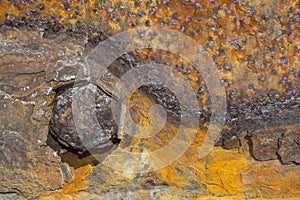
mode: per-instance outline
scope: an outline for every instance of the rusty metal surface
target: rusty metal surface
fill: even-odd
[[[299,21],[299,4],[295,1],[271,3],[267,1],[263,2],[228,1],[218,2],[213,1],[202,3],[198,2],[180,1],[144,2],[140,1],[123,3],[118,1],[106,2],[73,2],[3,1],[2,5],[4,9],[2,15],[2,29],[8,26],[23,29],[33,29],[39,33],[42,38],[51,38],[63,32],[67,32],[72,37],[84,38],[85,53],[111,34],[133,28],[138,25],[144,25],[149,26],[158,25],[180,31],[196,39],[211,56],[214,61],[219,72],[227,92],[228,105],[227,128],[223,132],[223,138],[218,142],[226,148],[231,148],[226,145],[231,138],[235,137],[245,130],[252,131],[266,127],[288,124],[293,124],[299,122],[300,97],[299,90],[299,34],[297,25]],[[209,109],[209,98],[201,76],[197,75],[188,63],[173,55],[154,50],[153,52],[143,51],[135,52],[144,60],[152,59],[158,62],[170,63],[196,82],[192,84],[199,93],[199,104]],[[125,63],[122,67],[118,66],[111,71],[119,76],[133,66]],[[204,120],[210,117],[210,112],[202,112]],[[120,75],[120,68],[124,68]],[[284,10],[289,12],[279,12]],[[236,146],[239,144],[230,144]]]
[[[210,55],[221,78],[222,83],[226,91],[228,109],[225,127],[221,139],[215,143],[227,149],[242,147],[244,143],[249,143],[251,155],[257,160],[263,161],[279,159],[281,163],[299,165],[300,78],[299,25],[299,2],[295,0],[287,1],[282,0],[274,1],[245,1],[239,0],[208,1],[202,2],[190,1],[59,1],[9,0],[11,1],[0,1],[0,30],[1,34],[0,65],[1,112],[7,116],[2,116],[0,126],[2,142],[0,146],[11,146],[5,151],[0,151],[1,159],[7,161],[5,169],[13,169],[12,163],[25,163],[22,167],[31,167],[28,160],[28,155],[22,154],[22,160],[7,160],[7,152],[16,155],[20,154],[11,143],[11,136],[18,141],[19,135],[26,137],[26,145],[20,143],[20,148],[36,149],[42,145],[35,141],[40,140],[45,145],[48,132],[48,123],[52,114],[53,101],[55,94],[52,89],[73,81],[76,77],[78,69],[84,65],[83,59],[102,41],[114,34],[141,26],[159,26],[178,31],[194,39],[203,47],[203,51]],[[101,81],[110,87],[114,86],[113,81],[141,63],[152,61],[172,66],[189,79],[192,87],[197,93],[201,124],[207,122],[211,115],[210,97],[203,78],[193,67],[179,56],[163,51],[146,49],[129,53],[113,63]],[[168,109],[170,122],[176,125],[180,111],[164,98],[172,96],[167,90],[154,86],[141,88],[135,95],[143,100],[133,100],[131,114],[135,120],[144,123],[148,113],[142,109],[148,104],[159,103]],[[43,180],[43,189],[34,189],[36,195],[61,186],[61,179],[48,185]],[[45,154],[53,160],[52,172],[56,174],[62,173],[55,167],[60,161],[51,155]],[[128,148],[134,143],[133,139],[126,139],[122,145]],[[41,134],[34,134],[35,125]],[[32,113],[18,115],[18,111]],[[16,131],[11,135],[7,136],[8,131]],[[28,188],[21,188],[23,192],[28,192]],[[14,115],[5,105],[14,110]],[[167,127],[167,131],[173,131],[172,127]],[[140,113],[135,111],[141,109]],[[12,187],[8,184],[6,188]]]

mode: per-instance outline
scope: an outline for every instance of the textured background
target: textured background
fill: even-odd
[[[5,199],[61,199],[211,199],[221,197],[226,199],[257,198],[285,198],[300,197],[300,136],[299,117],[300,113],[299,54],[299,1],[264,1],[212,0],[204,2],[192,1],[49,1],[13,1],[0,0],[0,111],[0,198]],[[95,46],[109,36],[119,32],[134,28],[139,25],[166,27],[183,33],[199,42],[215,63],[227,93],[228,107],[228,118],[221,138],[208,156],[201,160],[197,156],[207,129],[205,125],[201,126],[192,145],[180,158],[169,166],[152,173],[123,175],[102,164],[96,165],[92,156],[81,158],[69,151],[60,158],[54,147],[47,145],[48,125],[52,112],[52,102],[55,94],[51,89],[75,79],[78,69],[83,66],[83,59]],[[200,107],[210,109],[209,97],[202,77],[185,61],[174,55],[156,50],[140,50],[122,59],[126,61],[124,68],[130,68],[129,63],[136,64],[153,60],[173,66],[189,79],[192,86],[196,90]],[[145,147],[154,150],[169,142],[176,133],[176,125],[171,123],[166,125],[159,137],[159,141],[146,141],[139,139],[125,139],[120,143],[124,149],[133,152],[140,152]],[[148,124],[147,109],[155,100],[138,90],[131,99],[132,117],[141,124]],[[203,123],[210,117],[209,111],[203,112]],[[115,66],[120,68],[121,61],[116,61]]]

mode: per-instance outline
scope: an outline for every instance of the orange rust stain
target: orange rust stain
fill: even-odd
[[[237,195],[241,194],[246,191],[246,187],[243,184],[240,174],[248,170],[251,166],[251,162],[247,160],[248,153],[239,154],[236,149],[232,150],[225,150],[221,148],[214,148],[210,154],[205,158],[201,160],[197,157],[197,152],[196,148],[190,148],[182,157],[173,164],[164,168],[157,173],[161,175],[163,180],[172,185],[173,184],[179,187],[184,187],[188,186],[188,177],[192,178],[192,180],[200,184],[205,183],[208,189],[212,194],[224,196],[225,195]]]
[[[201,2],[201,7],[196,7],[197,2],[181,1],[167,1],[167,4],[157,1],[153,1],[141,0],[136,2],[119,0],[107,1],[98,1],[92,0],[87,2],[65,1],[61,0],[55,1],[40,0],[30,4],[26,3],[20,3],[16,5],[7,1],[0,1],[0,6],[5,9],[0,10],[0,22],[4,22],[6,12],[16,18],[23,16],[26,18],[30,17],[30,9],[36,9],[40,16],[62,23],[66,28],[70,26],[76,27],[76,22],[81,22],[93,24],[107,34],[113,34],[130,29],[134,29],[138,26],[142,25],[163,27],[182,32],[195,40],[200,44],[204,46],[210,55],[215,55],[214,61],[222,67],[218,70],[222,78],[226,79],[231,84],[225,88],[239,91],[239,89],[246,91],[249,84],[253,84],[258,90],[273,89],[277,89],[284,92],[289,85],[282,84],[282,76],[288,74],[289,70],[296,67],[300,60],[299,51],[299,45],[296,39],[296,31],[292,37],[285,34],[278,40],[278,31],[287,31],[287,23],[280,23],[275,17],[270,17],[267,21],[262,18],[265,14],[267,10],[270,10],[270,16],[278,16],[277,10],[286,21],[295,14],[288,10],[292,7],[297,11],[299,4],[297,0],[272,2],[268,0],[247,2],[256,9],[256,14],[250,18],[247,14],[247,6],[243,6],[234,4],[229,0],[212,3],[208,1]],[[229,42],[235,37],[239,43],[245,49],[237,49]],[[294,86],[299,82],[292,74],[287,77]],[[280,59],[284,56],[287,56],[288,64],[285,66],[280,63]],[[233,70],[226,70],[223,66],[228,63],[232,64]],[[253,56],[253,61],[247,61],[247,56]],[[210,39],[214,40],[214,45],[208,45]],[[38,9],[39,4],[43,4],[45,9]],[[289,25],[296,30],[296,23]],[[151,8],[156,8],[155,12],[151,13]],[[272,74],[270,70],[275,70],[277,74]],[[230,14],[224,8],[231,9]],[[169,56],[169,60],[173,60],[174,56]],[[282,45],[284,50],[277,49]],[[174,63],[180,61],[180,59],[175,59]],[[191,75],[195,81],[197,76]],[[224,51],[225,57],[219,51]],[[155,55],[155,50],[149,57]],[[218,6],[222,9],[214,9]],[[265,50],[271,47],[273,50]],[[237,20],[232,20],[233,16]],[[245,40],[241,39],[244,35]],[[191,68],[191,65],[185,66]]]
[[[76,192],[82,191],[87,189],[88,188],[87,183],[88,182],[87,177],[91,172],[92,170],[92,166],[90,165],[86,165],[82,167],[75,170],[74,175],[75,173],[75,177],[74,180],[70,183],[65,182],[63,188],[48,195],[44,195],[40,196],[40,199],[45,200],[60,199],[65,198],[76,199]]]
[[[151,26],[161,26],[159,19],[167,19],[176,13],[179,13],[176,26],[172,26],[173,18],[169,26],[165,23],[165,27],[177,30],[181,26],[192,31],[202,28],[202,32],[191,37],[203,45],[207,44],[209,36],[214,40],[215,46],[208,46],[207,51],[212,55],[216,54],[216,61],[222,65],[230,62],[233,66],[233,70],[218,69],[222,77],[236,84],[231,89],[243,88],[247,90],[248,84],[254,84],[259,89],[274,88],[282,90],[282,85],[278,85],[282,74],[287,73],[292,67],[296,68],[299,61],[299,43],[292,38],[284,36],[282,41],[276,41],[276,34],[270,35],[264,22],[245,17],[246,9],[233,5],[230,0],[222,1],[222,6],[228,6],[238,20],[233,23],[231,16],[222,10],[216,11],[220,18],[215,21],[211,19],[213,15],[213,6],[203,1],[203,8],[195,9],[195,5],[187,3],[182,7],[182,1],[173,1],[167,6],[161,5],[155,14],[138,17],[129,16],[129,11],[134,12],[141,10],[148,11],[151,6],[156,6],[154,1],[147,5],[141,0],[141,7],[135,5],[133,1],[114,1],[104,4],[98,4],[105,9],[93,10],[97,1],[90,1],[84,4],[72,1],[71,5],[73,9],[67,10],[63,8],[63,1],[41,1],[24,7],[23,11],[18,10],[6,1],[1,1],[0,21],[4,21],[6,11],[16,17],[25,13],[26,8],[33,7],[42,2],[45,4],[45,10],[39,11],[41,16],[49,16],[49,13],[60,15],[59,21],[65,25],[69,23],[74,25],[76,21],[94,22],[106,32],[111,34],[128,29],[133,29],[130,24],[138,18],[140,25],[144,25],[148,19]],[[245,192],[247,188],[242,181],[241,176],[260,162],[248,160],[249,152],[238,153],[237,149],[227,150],[216,148],[205,158],[201,160],[197,156],[203,140],[205,133],[200,131],[194,142],[181,158],[174,163],[156,172],[161,179],[171,185],[175,185],[179,187],[185,187],[189,185],[188,177],[192,177],[197,183],[205,183],[211,193],[218,195],[237,195]],[[86,178],[93,168],[88,165],[75,170],[75,180],[70,183],[66,183],[62,189],[49,195],[43,195],[40,199],[58,199],[63,197],[76,198],[74,193],[87,188]],[[261,16],[266,9],[283,11],[281,16],[285,17],[291,14],[287,11],[289,6],[297,7],[298,0],[281,1],[277,4],[265,0],[252,2]],[[253,170],[254,179],[251,183],[258,186],[262,182],[259,177],[268,173],[273,175],[267,184],[273,183],[272,189],[280,188],[281,180],[294,180],[294,173],[289,173],[283,179],[270,169],[261,167],[262,172]],[[150,101],[136,94],[139,101],[133,99],[131,103],[137,107],[139,111],[132,117],[139,123],[145,125],[149,124],[148,112],[144,112],[145,104],[150,105]],[[149,149],[154,150],[169,142],[172,134],[176,134],[176,127],[170,125],[161,133],[160,140],[150,142]],[[126,7],[125,11],[118,13],[121,21],[117,22],[111,19],[112,15],[108,10],[110,6],[120,6],[122,2]],[[248,39],[242,43],[246,49],[238,51],[229,44],[229,40],[236,36],[239,41],[244,34]],[[139,139],[133,139],[125,149],[138,152],[143,144]],[[148,55],[148,61],[153,56],[157,56],[157,51],[144,50],[136,52],[142,56]],[[164,59],[172,61],[174,65],[183,60],[173,55],[164,54]],[[280,65],[280,57],[285,55],[289,55],[289,62],[287,67]],[[268,23],[273,23],[277,30],[286,29],[283,24],[278,24],[272,17]],[[223,26],[215,32],[206,24],[210,24],[214,26],[218,23]],[[200,80],[194,70],[188,77],[192,80]],[[274,52],[259,52],[270,46],[276,47]],[[123,179],[118,174],[113,177],[112,184]],[[259,75],[265,75],[267,79],[265,82],[258,81]],[[290,190],[295,194],[299,186],[298,182]],[[243,199],[243,196],[231,196],[223,199]],[[203,95],[198,104],[203,105],[207,97]],[[194,199],[218,199],[218,197],[198,197]],[[218,52],[220,48],[224,48],[225,57],[221,56]],[[285,46],[286,50],[282,52],[277,49],[279,45]],[[294,83],[299,81],[289,74],[289,79]],[[187,15],[193,19],[189,24],[185,22]],[[245,61],[248,55],[253,55],[253,61]],[[80,14],[77,18],[70,18],[76,11]],[[277,71],[276,76],[269,73],[273,69]],[[256,34],[261,31],[264,37],[260,37]],[[274,66],[270,66],[269,60],[274,61]],[[196,83],[192,81],[193,88],[197,88]],[[245,20],[243,24],[239,21],[242,17]],[[189,63],[184,66],[193,69]],[[262,64],[264,60],[268,61],[267,64]],[[251,92],[246,93],[251,96]],[[285,187],[281,188],[288,191]]]

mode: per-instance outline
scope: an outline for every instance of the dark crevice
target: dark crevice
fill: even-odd
[[[277,157],[277,158],[281,164],[288,164],[286,163],[283,162],[281,157],[279,153],[280,148],[282,144],[282,141],[284,134],[283,132],[278,139],[278,149],[276,153]]]
[[[249,153],[252,158],[257,161],[260,161],[256,159],[254,155],[253,148],[253,144],[251,139],[251,135],[246,134],[248,135],[244,138],[247,140],[247,143],[249,147]]]
[[[76,169],[89,164],[93,166],[95,166],[99,164],[109,153],[117,147],[117,145],[120,141],[119,139],[111,141],[116,145],[114,145],[105,152],[105,154],[101,153],[102,154],[96,154],[98,153],[93,154],[87,151],[83,152],[73,149],[63,145],[62,143],[58,141],[56,137],[52,135],[49,131],[46,143],[52,149],[61,157],[62,162],[65,162],[69,164],[69,166],[73,167]]]

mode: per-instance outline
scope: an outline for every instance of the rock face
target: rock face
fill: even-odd
[[[257,132],[251,139],[253,146],[253,154],[256,159],[264,161],[277,159],[278,155],[277,154],[279,146],[279,143],[280,139],[284,133],[282,129],[276,130],[267,130],[257,131]]]
[[[59,164],[61,161],[59,157],[55,155],[53,150],[47,146],[42,146],[41,143],[42,134],[46,135],[47,131],[46,127],[40,128],[41,124],[37,123],[35,124],[32,118],[34,111],[34,105],[27,102],[19,101],[12,98],[8,95],[2,93],[0,98],[1,100],[1,121],[0,150],[0,178],[0,191],[6,193],[19,193],[26,197],[36,196],[43,193],[57,189],[62,187],[63,183],[63,175]],[[40,130],[40,135],[35,131]]]
[[[286,164],[295,163],[299,163],[299,146],[298,142],[299,138],[299,124],[294,126],[283,126],[266,130],[259,130],[251,137],[252,147],[252,152],[254,157],[258,160],[266,161],[267,160],[273,160],[278,158],[282,163]]]
[[[300,162],[300,148],[299,141],[300,137],[299,133],[300,133],[299,129],[294,129],[290,132],[288,133],[283,136],[280,141],[280,146],[278,151],[278,155],[279,155],[282,162],[286,164],[295,163],[299,164]]]
[[[297,25],[299,21],[299,7],[296,1],[279,1],[275,3],[269,0],[247,2],[243,1],[207,1],[203,2],[189,1],[76,1],[72,2],[54,1],[12,1],[0,1],[0,199],[7,199],[119,199],[213,199],[217,196],[240,199],[261,197],[266,199],[300,197],[300,156],[300,116],[299,51]],[[85,70],[84,59],[99,43],[114,34],[127,30],[135,29],[139,25],[163,27],[178,31],[192,38],[203,47],[201,51],[210,55],[226,92],[227,107],[226,123],[221,136],[209,155],[200,160],[198,154],[207,132],[207,126],[212,113],[210,94],[203,78],[192,65],[178,55],[154,49],[144,49],[126,54],[111,64],[98,84],[112,88],[117,80],[131,69],[137,68],[139,64],[152,62],[165,64],[174,68],[188,80],[196,95],[199,106],[200,125],[198,130],[185,129],[187,133],[197,133],[191,145],[177,160],[162,168],[151,172],[141,173],[121,173],[105,164],[106,156],[112,152],[118,152],[113,149],[100,156],[88,154],[86,150],[107,142],[116,137],[116,127],[106,106],[114,99],[102,90],[98,90],[100,97],[105,99],[105,103],[101,102],[98,118],[109,131],[102,135],[105,141],[99,143],[98,138],[86,138],[91,146],[84,146],[72,123],[70,112],[70,100],[57,111],[60,95],[69,93],[72,88],[64,86],[73,82],[77,77],[78,70]],[[122,135],[119,148],[131,154],[154,152],[168,145],[178,132],[179,117],[181,111],[177,104],[177,99],[164,88],[153,85],[143,87],[133,93],[129,103],[129,110],[132,120],[141,126],[134,129],[124,120],[136,135],[143,135],[151,121],[149,111],[152,105],[159,104],[165,108],[168,119],[162,129],[153,138],[141,138],[130,135]],[[147,153],[145,159],[137,167],[125,158],[112,160],[111,164],[117,167],[121,160],[132,165],[132,169],[147,165]],[[51,143],[48,137],[50,129],[56,136]],[[162,162],[166,157],[162,153],[156,162]],[[172,157],[177,148],[167,156]],[[86,153],[78,155],[78,150]],[[179,47],[184,47],[184,43],[178,44]],[[58,92],[54,88],[63,88]],[[88,123],[84,126],[95,126]]]
[[[113,140],[118,140],[118,126],[111,110],[112,101],[117,101],[95,85],[90,83],[82,83],[78,85],[71,84],[71,85],[58,93],[55,97],[53,105],[53,112],[49,126],[50,130],[54,137],[58,139],[60,143],[67,147],[80,152],[93,151],[103,151],[114,145],[113,144]],[[81,114],[79,118],[88,117],[83,115],[81,109],[96,113],[97,121],[100,125],[99,127],[95,126],[98,125],[91,120],[87,119],[88,120],[80,119],[85,121],[85,124],[80,124],[80,127],[76,127],[72,111],[77,109],[73,107],[76,106]],[[95,96],[95,104],[89,105],[85,102],[86,96]],[[81,100],[76,101],[75,95],[80,96]],[[83,131],[81,135],[77,133],[79,129]],[[88,132],[90,130],[98,130],[94,133]]]
[[[46,145],[47,136],[49,131],[48,125],[52,111],[52,104],[54,93],[48,79],[69,80],[68,73],[72,75],[71,71],[77,73],[78,66],[69,62],[70,67],[63,67],[64,74],[61,75],[53,71],[61,69],[56,62],[63,53],[67,45],[59,49],[51,43],[55,41],[62,44],[65,39],[63,36],[55,39],[47,40],[40,38],[38,34],[30,31],[21,30],[17,30],[1,27],[1,62],[0,85],[1,90],[0,95],[0,108],[1,112],[0,121],[0,156],[1,176],[0,191],[3,193],[14,193],[29,198],[61,188],[64,182],[63,174],[60,166],[61,160],[51,148]],[[71,44],[71,38],[64,43]],[[72,59],[70,55],[70,50],[67,58]],[[75,58],[75,51],[72,57]]]

